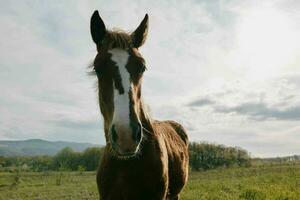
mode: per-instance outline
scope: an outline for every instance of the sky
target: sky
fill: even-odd
[[[147,41],[140,50],[146,61],[148,70],[144,73],[143,96],[151,111],[151,115],[156,119],[172,119],[182,123],[187,130],[191,141],[206,142],[242,147],[250,152],[252,156],[267,157],[300,154],[300,2],[296,0],[253,0],[249,1],[227,0],[188,0],[184,1],[132,0],[98,0],[88,1],[74,0],[62,1],[58,0],[48,1],[42,0],[6,1],[0,0],[0,140],[20,140],[37,138],[55,141],[59,140],[105,144],[102,117],[99,110],[95,85],[96,79],[87,75],[87,67],[96,55],[96,49],[90,35],[89,24],[90,18],[94,10],[98,10],[109,30],[116,27],[128,31],[134,30],[142,20],[145,14],[149,14],[149,29]]]

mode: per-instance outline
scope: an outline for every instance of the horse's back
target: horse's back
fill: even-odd
[[[168,157],[169,179],[169,193],[170,199],[175,198],[180,192],[187,181],[188,173],[188,163],[189,159],[188,152],[188,137],[184,128],[178,123],[174,121],[157,121],[153,124],[155,124],[155,129],[160,132],[160,134],[164,139],[168,153]]]
[[[158,121],[156,120],[153,125],[157,131],[162,132],[163,136],[171,142],[172,142],[176,145],[181,146],[188,146],[188,137],[186,131],[183,127],[182,125],[175,121],[170,120],[162,121]],[[184,145],[182,143],[183,141]],[[179,135],[179,139],[178,137]]]

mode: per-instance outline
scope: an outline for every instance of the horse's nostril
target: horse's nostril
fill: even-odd
[[[111,132],[113,142],[116,142],[118,138],[115,128],[115,125],[112,125]]]

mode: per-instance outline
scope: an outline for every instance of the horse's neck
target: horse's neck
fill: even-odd
[[[152,119],[150,115],[146,106],[143,101],[141,101],[140,110],[141,108],[140,113],[140,118],[142,125],[146,130],[147,131],[151,132],[153,131],[152,124]]]

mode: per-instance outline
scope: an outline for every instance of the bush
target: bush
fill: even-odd
[[[74,170],[74,171],[78,169],[78,167],[81,163],[80,164],[81,157],[80,153],[76,152],[74,152],[71,148],[67,147],[63,149],[56,154],[53,159],[53,167],[55,170],[66,171],[70,170]]]
[[[250,166],[250,156],[247,151],[237,147],[226,147],[222,145],[211,144],[207,143],[190,143],[189,147],[190,165],[192,169],[196,170],[200,170],[200,169],[204,170],[213,169],[219,167],[244,166]]]
[[[102,149],[100,148],[94,147],[92,148],[88,148],[84,151],[82,155],[82,159],[83,165],[87,171],[93,171],[97,169],[99,162],[102,151]]]

